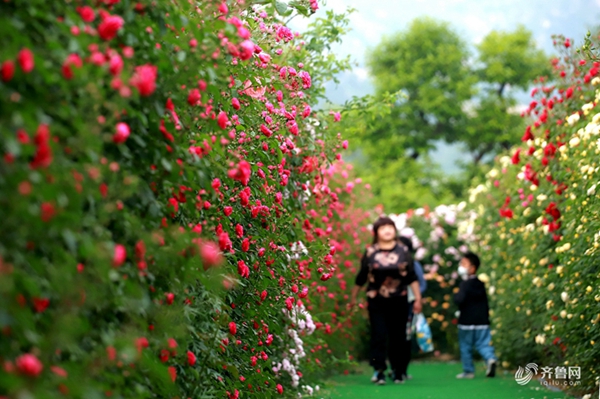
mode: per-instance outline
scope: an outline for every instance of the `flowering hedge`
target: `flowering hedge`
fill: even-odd
[[[600,245],[599,200],[597,193],[600,146],[600,114],[597,110],[600,63],[582,59],[571,46],[570,40],[557,38],[561,56],[552,61],[555,73],[551,81],[541,80],[531,94],[533,99],[525,115],[533,119],[524,134],[521,144],[495,162],[494,168],[487,174],[489,181],[471,190],[471,202],[479,214],[476,232],[480,239],[484,265],[491,268],[491,284],[496,293],[494,297],[494,342],[505,367],[515,367],[533,362],[549,367],[581,367],[581,385],[574,387],[581,391],[596,391],[600,375],[596,364],[600,354],[598,339],[600,332],[598,250]],[[573,376],[567,386],[579,380]]]
[[[353,186],[342,164],[330,167],[347,145],[333,129],[340,114],[320,114],[311,110],[323,95],[322,82],[348,65],[326,55],[328,46],[339,39],[345,19],[335,15],[314,21],[304,38],[294,34],[279,20],[294,13],[309,15],[318,7],[317,0],[247,4],[241,1],[157,2],[120,0],[57,2],[14,0],[0,4],[0,153],[0,216],[2,223],[0,246],[0,396],[50,398],[60,393],[67,397],[269,397],[311,394],[320,374],[335,360],[327,353],[325,337],[338,325],[318,313],[320,304],[329,304],[325,284],[334,284],[340,252],[351,253],[360,236],[336,233],[357,225],[347,215],[355,212],[350,198]]]

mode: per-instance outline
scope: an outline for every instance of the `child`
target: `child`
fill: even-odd
[[[486,377],[494,377],[496,369],[496,358],[494,354],[494,349],[490,344],[491,339],[488,301],[484,283],[477,278],[476,274],[480,264],[479,256],[469,251],[461,260],[458,272],[463,280],[460,284],[459,290],[454,296],[454,301],[458,305],[460,313],[458,321],[458,329],[459,343],[463,368],[463,373],[456,375],[460,379],[474,379],[474,366],[472,356],[472,347],[476,348],[486,362],[487,368]]]

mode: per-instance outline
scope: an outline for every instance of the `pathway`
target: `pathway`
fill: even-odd
[[[411,363],[410,369],[413,379],[401,385],[395,385],[389,380],[385,386],[377,386],[370,382],[369,369],[365,368],[363,374],[342,375],[334,378],[330,386],[332,399],[342,398],[347,399],[394,399],[398,398],[425,399],[472,399],[560,399],[573,398],[559,391],[553,392],[543,387],[535,380],[524,386],[520,386],[515,382],[513,374],[499,370],[495,378],[486,378],[482,363],[477,370],[477,377],[472,380],[456,380],[455,375],[461,372],[460,363],[440,363],[422,362],[420,363]]]

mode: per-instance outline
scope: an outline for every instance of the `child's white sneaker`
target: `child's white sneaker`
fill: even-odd
[[[379,372],[377,371],[375,371],[371,379],[371,383],[372,382],[374,383],[378,381],[378,376]]]
[[[473,379],[475,377],[474,373],[468,373],[464,372],[459,374],[455,377],[458,379]]]

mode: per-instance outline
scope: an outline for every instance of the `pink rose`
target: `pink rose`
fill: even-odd
[[[120,144],[125,142],[129,136],[130,134],[130,129],[128,125],[125,123],[121,122],[116,125],[116,131],[114,135],[113,136],[113,142],[117,144]]]
[[[155,91],[156,87],[157,72],[157,67],[153,65],[147,64],[146,65],[136,66],[134,76],[130,80],[131,85],[137,88],[141,96],[149,96]]]
[[[115,267],[121,266],[125,261],[127,255],[125,246],[121,244],[116,244],[114,248],[113,263]]]

